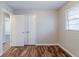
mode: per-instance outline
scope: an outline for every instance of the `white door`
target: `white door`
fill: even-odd
[[[13,40],[13,45],[16,46],[24,46],[24,42],[25,36],[24,38],[25,32],[24,34],[25,30],[25,16],[23,15],[15,15],[14,18],[14,27]]]
[[[25,45],[31,45],[36,43],[36,19],[35,19],[35,15],[26,15],[26,36],[25,36],[27,39],[25,39],[25,41],[24,41],[25,43],[24,43]],[[28,40],[27,40],[28,39]]]
[[[35,16],[33,15],[15,15],[14,18],[15,18],[14,21],[14,34],[13,45],[17,46],[30,45],[35,44],[36,40],[36,27]]]
[[[28,45],[29,42],[28,39],[29,41],[28,36],[28,32],[27,34],[28,30],[28,25],[29,27],[28,22],[28,15],[25,15],[25,26],[24,24],[25,28],[25,34],[24,45]]]

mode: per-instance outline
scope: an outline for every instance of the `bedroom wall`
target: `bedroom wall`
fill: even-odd
[[[57,19],[58,21],[57,16],[57,11],[55,10],[45,10],[33,11],[19,10],[21,11],[17,10],[19,11],[15,11],[15,14],[21,15],[19,14],[23,15],[21,14],[35,14],[36,16],[36,25],[37,27],[36,28],[37,32],[36,30],[37,34],[37,38],[36,43],[39,44],[51,44],[56,43],[56,42],[58,38],[58,34],[57,36],[58,32],[57,26],[58,24]]]
[[[59,42],[58,43],[60,44],[69,51],[72,55],[77,56],[79,56],[79,46],[78,48],[79,42],[79,32],[77,31],[66,31],[64,26],[65,24],[65,10],[70,8],[77,4],[79,4],[79,2],[78,1],[74,2],[76,1],[72,2],[70,2],[65,5],[61,8],[60,7],[59,14]]]

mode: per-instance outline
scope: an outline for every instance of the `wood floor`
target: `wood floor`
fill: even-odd
[[[70,55],[63,50],[58,46],[24,46],[20,47],[12,47],[1,56],[3,57],[72,57]]]

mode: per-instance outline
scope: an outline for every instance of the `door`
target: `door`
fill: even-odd
[[[36,36],[36,27],[35,16],[33,15],[15,15],[14,18],[15,18],[14,21],[14,32],[13,45],[16,46],[30,45],[35,44]]]
[[[25,16],[23,15],[14,15],[14,27],[13,40],[13,45],[16,46],[24,46],[24,42],[25,36],[24,37],[25,33]],[[27,38],[26,37],[26,39],[27,39]]]
[[[26,17],[25,21],[26,19],[26,24],[25,22],[26,26],[25,29],[26,27],[25,34],[26,32],[25,37],[27,38],[23,39],[26,41],[24,41],[24,45],[32,45],[33,43],[33,46],[36,42],[36,21],[35,17],[36,19],[35,15],[33,15],[30,14],[25,16]]]

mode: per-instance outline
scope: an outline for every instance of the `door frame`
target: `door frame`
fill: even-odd
[[[4,35],[3,37],[4,33],[5,26],[4,28],[5,23],[4,16],[5,18],[4,13],[7,13],[10,17],[10,48],[12,45],[12,23],[13,25],[12,20],[12,13],[8,11],[7,10],[2,8],[1,11],[2,23],[2,43],[3,43]],[[7,49],[4,51],[3,50],[3,44],[2,45],[2,49],[3,53],[2,51],[3,54]],[[9,49],[9,48],[8,47],[8,49]]]

